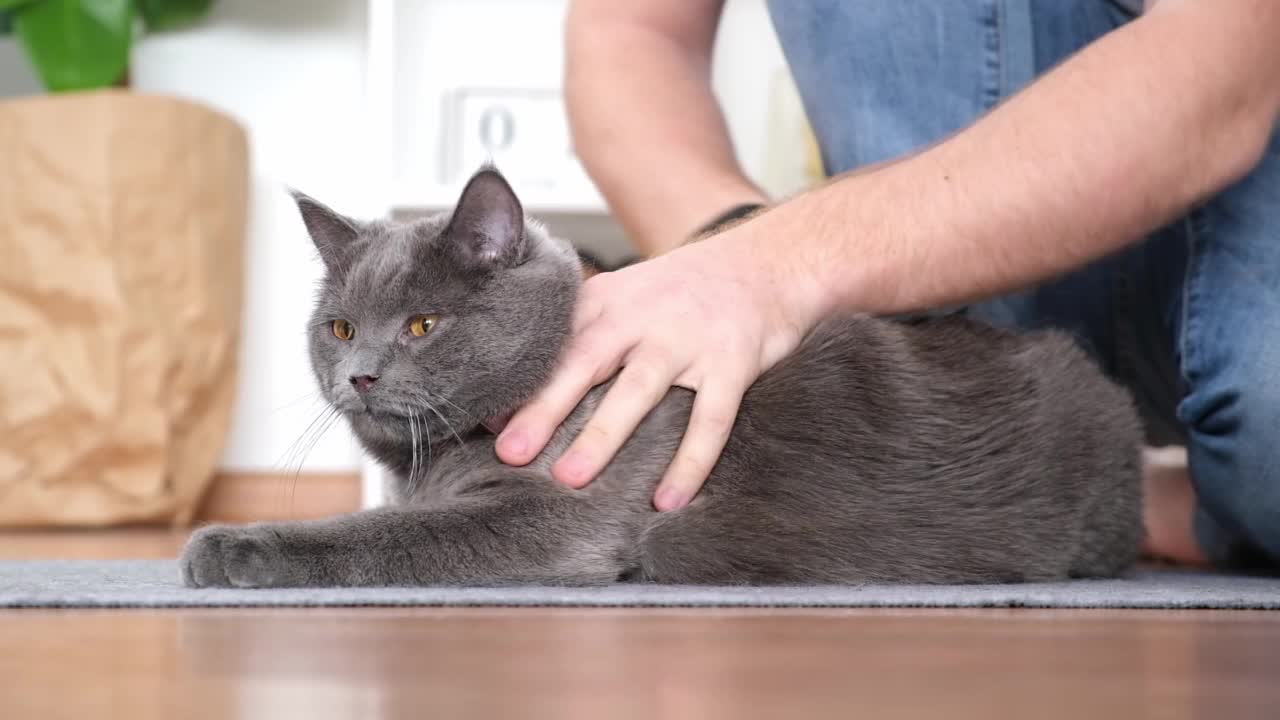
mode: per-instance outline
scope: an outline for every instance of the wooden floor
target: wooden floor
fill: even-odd
[[[1203,718],[1280,718],[1280,613],[1179,611],[888,611],[472,609],[314,609],[308,610],[60,611],[0,611],[0,718],[164,718],[211,717],[278,718],[493,718],[507,716],[571,718]],[[0,557],[168,557],[181,545],[181,533],[0,534]]]

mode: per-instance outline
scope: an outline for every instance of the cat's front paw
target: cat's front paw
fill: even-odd
[[[281,538],[276,531],[266,526],[238,526],[218,525],[204,528],[193,533],[180,559],[183,583],[189,587],[226,587],[249,588],[280,587],[292,584]]]

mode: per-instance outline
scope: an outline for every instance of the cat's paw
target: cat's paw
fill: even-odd
[[[183,584],[189,587],[225,587],[248,588],[279,587],[290,585],[289,570],[279,534],[268,526],[239,526],[217,525],[207,527],[193,533],[180,559]]]

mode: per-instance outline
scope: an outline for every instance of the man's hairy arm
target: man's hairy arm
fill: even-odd
[[[647,2],[618,2],[614,0],[574,0],[567,19],[566,97],[576,151],[613,211],[642,252],[655,255],[679,245],[689,233],[734,204],[763,201],[763,194],[745,177],[736,160],[721,111],[710,89],[710,57],[723,0],[651,0]]]
[[[922,152],[877,170],[841,178],[776,208],[721,241],[741,247],[746,239],[763,262],[790,262],[798,303],[811,318],[840,309],[893,313],[964,302],[1024,287],[1079,267],[1129,244],[1240,178],[1259,161],[1280,114],[1280,4],[1271,0],[1164,0],[1145,16],[1095,42],[969,128]]]

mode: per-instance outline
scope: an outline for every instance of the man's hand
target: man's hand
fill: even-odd
[[[794,271],[780,258],[737,236],[752,223],[746,223],[716,236],[622,270],[592,277],[582,287],[575,323],[575,336],[553,378],[540,394],[513,417],[496,442],[498,455],[505,462],[518,465],[530,462],[591,387],[607,380],[621,369],[616,381],[575,441],[552,468],[554,478],[573,487],[585,486],[602,470],[648,412],[659,403],[673,385],[696,392],[689,426],[677,453],[656,492],[654,502],[659,510],[673,510],[687,505],[714,467],[731,431],[743,394],[759,375],[792,351],[817,320],[814,304],[799,296],[808,284],[794,279]]]

